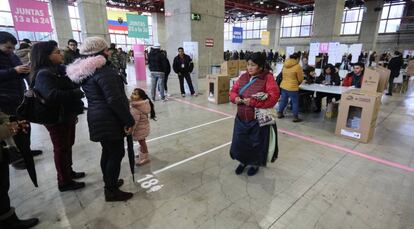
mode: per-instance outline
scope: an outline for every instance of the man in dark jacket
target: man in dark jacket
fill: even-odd
[[[68,46],[66,50],[64,52],[64,64],[67,65],[68,65],[72,63],[78,58],[80,57],[78,46],[78,44],[76,40],[72,39],[71,38],[68,42]]]
[[[0,110],[8,115],[16,116],[16,110],[23,100],[24,94],[26,87],[24,81],[24,79],[30,71],[30,67],[27,65],[23,65],[17,56],[13,52],[17,43],[16,38],[11,34],[7,32],[0,32]],[[30,149],[30,127],[28,134],[20,133],[14,137],[16,144],[21,151],[30,151],[35,157],[43,152],[38,150],[32,151]],[[25,169],[24,161],[18,158],[13,158],[13,167],[20,169]]]
[[[180,89],[182,97],[185,97],[184,80],[185,79],[187,83],[190,90],[191,95],[196,96],[198,95],[195,93],[190,74],[193,70],[194,69],[194,65],[192,60],[190,56],[189,56],[184,53],[184,49],[182,47],[178,48],[178,54],[174,59],[173,66],[174,72],[178,74],[180,85]]]
[[[161,51],[160,49],[160,45],[157,44],[152,47],[150,52],[148,55],[148,61],[149,69],[151,73],[151,98],[155,101],[157,86],[158,82],[160,85],[160,95],[163,102],[167,101],[167,98],[165,96],[165,84],[164,86],[165,80],[164,82],[165,75],[171,71],[171,68],[167,58]]]
[[[335,67],[331,64],[329,64],[324,67],[323,71],[320,76],[316,78],[315,83],[318,84],[330,85],[339,86],[341,82],[338,73],[337,74]],[[315,100],[316,108],[315,112],[317,113],[321,112],[321,107],[323,97],[327,97],[327,105],[331,102],[334,97],[337,102],[340,98],[340,95],[321,92],[317,92]]]
[[[389,79],[389,86],[388,93],[385,95],[392,96],[392,94],[394,83],[394,78],[398,77],[400,73],[401,67],[402,67],[404,63],[401,53],[395,50],[394,55],[391,59],[388,64],[388,68],[391,71]]]

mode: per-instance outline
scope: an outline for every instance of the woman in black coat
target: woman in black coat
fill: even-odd
[[[46,117],[45,126],[49,132],[53,144],[54,152],[54,159],[57,172],[58,187],[60,191],[76,190],[85,187],[85,182],[75,182],[74,180],[85,176],[84,172],[78,173],[73,171],[72,166],[72,149],[75,139],[75,128],[77,121],[77,115],[83,113],[83,105],[81,98],[84,96],[81,90],[75,86],[65,74],[64,66],[61,65],[63,61],[63,57],[55,41],[50,41],[46,42],[40,42],[33,45],[31,52],[31,86],[46,100],[46,107],[44,113]]]
[[[339,86],[341,83],[340,77],[334,66],[331,64],[327,64],[323,69],[323,71],[320,76],[316,78],[315,83],[318,84],[330,85]],[[315,102],[316,106],[316,110],[313,112],[317,113],[321,112],[321,107],[323,97],[327,97],[327,104],[331,102],[333,98],[335,98],[337,102],[340,98],[340,95],[333,94],[321,92],[317,92],[316,95]]]
[[[134,121],[129,109],[129,103],[125,93],[123,80],[119,72],[112,68],[108,58],[108,44],[104,39],[97,37],[88,37],[84,42],[80,48],[80,53],[83,57],[67,67],[67,72],[69,77],[76,83],[80,83],[88,101],[88,108],[87,117],[91,141],[100,142],[102,147],[101,167],[105,186],[105,197],[106,201],[124,201],[132,198],[133,194],[119,190],[119,187],[123,184],[123,180],[118,180],[120,172],[121,161],[125,154],[124,143],[124,138],[126,134],[131,134]]]

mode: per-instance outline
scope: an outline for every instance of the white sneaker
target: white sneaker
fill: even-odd
[[[184,99],[185,95],[185,94],[181,94],[181,95]]]

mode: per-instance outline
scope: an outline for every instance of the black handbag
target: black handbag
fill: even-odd
[[[280,87],[281,83],[283,79],[283,76],[281,71],[276,78],[276,82],[279,87]]]
[[[59,105],[53,105],[47,104],[47,101],[38,93],[34,87],[35,81],[35,76],[29,86],[29,90],[25,91],[23,102],[17,107],[17,115],[21,118],[32,123],[43,124],[54,124],[60,122],[63,116],[63,106]]]

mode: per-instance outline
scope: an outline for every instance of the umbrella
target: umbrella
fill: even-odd
[[[22,156],[26,166],[26,168],[32,181],[36,188],[37,187],[38,187],[36,171],[32,153],[31,154],[30,143],[30,135],[31,134],[20,131],[15,137],[14,135],[14,140],[16,144],[18,147],[19,151]]]
[[[135,155],[133,147],[133,142],[132,135],[127,135],[127,147],[129,162],[132,175],[132,177],[135,183],[134,173],[135,167]]]

